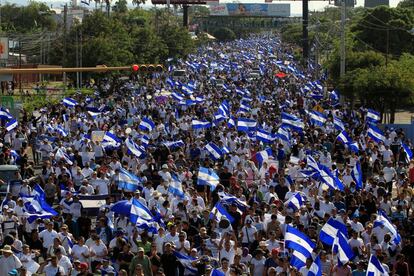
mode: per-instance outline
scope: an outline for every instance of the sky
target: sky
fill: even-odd
[[[291,3],[291,15],[296,16],[301,15],[302,11],[302,5],[301,1],[276,1],[276,0],[272,3]],[[315,1],[311,0],[309,3],[309,11],[318,10],[322,10],[328,5],[328,1]],[[49,6],[53,5],[54,8],[58,8],[65,3],[70,3],[70,0],[65,1],[57,0],[39,0],[42,2],[46,2]],[[259,1],[245,0],[231,1],[233,0],[220,0],[220,3],[230,3],[234,2],[251,3],[265,3],[264,0]],[[21,5],[25,5],[29,0],[15,0],[1,1],[4,5],[5,2],[14,3]],[[401,0],[390,0],[390,7],[395,7]],[[357,0],[357,6],[364,6],[364,0]],[[151,1],[147,0],[147,4],[144,4],[146,8],[151,6]],[[127,0],[130,5],[132,2],[131,0]],[[79,4],[81,0],[77,0]],[[112,0],[112,2],[116,2],[116,0]],[[95,6],[92,3],[91,7]]]

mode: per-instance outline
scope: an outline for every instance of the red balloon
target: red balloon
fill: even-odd
[[[283,78],[287,76],[288,75],[283,72],[280,72],[274,75],[279,78]]]
[[[135,65],[132,66],[132,70],[134,71],[138,71],[139,70],[139,66],[135,64]]]

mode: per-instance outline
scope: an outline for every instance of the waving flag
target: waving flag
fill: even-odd
[[[387,276],[389,275],[387,271],[386,271],[384,267],[375,255],[371,255],[367,269],[367,271],[366,275],[369,276]]]
[[[212,126],[211,122],[210,122],[206,120],[197,120],[193,119],[192,122],[192,128],[195,129],[201,129],[210,128]]]
[[[236,119],[232,116],[231,115],[227,123],[228,128],[234,128],[236,124],[235,120]]]
[[[319,240],[328,245],[333,245],[333,244],[338,232],[342,232],[346,237],[347,235],[347,229],[346,225],[335,219],[331,217],[324,225],[321,229],[319,235]]]
[[[130,220],[133,225],[144,223],[147,223],[153,221],[153,216],[150,210],[144,205],[139,201],[137,199],[133,198],[131,206],[130,216]]]
[[[348,144],[349,150],[356,153],[357,155],[359,151],[359,147],[358,142],[354,141]]]
[[[148,118],[143,118],[140,123],[139,126],[140,129],[142,130],[151,132],[155,127],[155,123],[151,120]]]
[[[13,118],[13,117],[9,112],[9,111],[5,109],[2,106],[0,109],[0,119],[7,120],[12,120]]]
[[[380,121],[381,117],[380,118],[380,113],[371,109],[368,109],[367,112],[366,116],[367,120],[375,123],[379,121]]]
[[[234,218],[229,214],[223,205],[219,202],[214,206],[210,214],[210,219],[214,219],[218,222],[222,220],[224,218],[231,222],[232,223],[234,222]]]
[[[346,132],[345,130],[343,131],[337,136],[337,140],[341,141],[343,144],[347,144],[351,142],[352,142],[352,140]]]
[[[239,118],[237,124],[237,129],[238,131],[247,132],[255,131],[257,123],[255,120],[244,118]]]
[[[361,168],[360,163],[361,162],[357,161],[354,167],[351,172],[352,179],[354,180],[356,184],[356,188],[359,190],[362,189],[363,185],[362,176],[362,172]]]
[[[275,136],[273,134],[262,129],[258,129],[256,133],[256,139],[263,142],[263,143],[267,143],[269,144],[275,141]]]
[[[168,186],[168,191],[174,195],[180,197],[180,198],[184,198],[185,194],[182,187],[182,182],[179,180],[177,175],[176,174],[172,174],[172,180],[170,183],[169,188]]]
[[[213,269],[210,275],[208,276],[224,276],[227,275],[223,272],[217,269]]]
[[[195,275],[198,273],[198,269],[196,267],[192,266],[192,263],[198,259],[194,257],[193,257],[180,253],[176,251],[173,251],[174,256],[175,256],[185,269],[185,275]]]
[[[44,199],[37,195],[33,196],[35,197],[23,197],[24,210],[27,217],[28,222],[31,223],[39,218],[44,219],[50,218],[54,216],[57,216],[58,214],[52,207],[48,205]]]
[[[337,178],[339,177],[334,176],[329,168],[325,167],[327,166],[320,165],[321,169],[319,170],[320,176],[320,180],[331,188],[333,189],[337,189],[341,191],[345,190],[344,189],[344,186],[342,182]]]
[[[239,110],[236,112],[241,113],[246,113],[250,112],[251,108],[248,103],[242,101],[240,104]]]
[[[401,147],[402,147],[404,151],[406,156],[405,155],[406,159],[406,161],[408,164],[413,157],[413,154],[409,146],[403,143],[402,142]]]
[[[206,168],[204,167],[200,167],[198,174],[198,178],[197,183],[199,185],[205,185],[210,186],[211,191],[214,191],[217,186],[218,185],[220,180],[218,175],[215,173],[213,169]]]
[[[67,164],[72,165],[73,165],[73,163],[70,159],[70,158],[63,150],[59,148],[55,154],[55,158],[57,161],[61,161],[62,160],[66,162]]]
[[[229,194],[227,194],[224,192],[219,192],[218,194],[220,198],[220,201],[228,204],[232,204],[235,203],[240,210],[243,211],[248,207],[248,204],[245,202],[236,197]]]
[[[293,227],[289,225],[286,226],[285,241],[285,247],[293,250],[291,259],[290,264],[298,269],[306,265],[306,258],[311,258],[314,247],[315,249],[315,245],[310,239],[310,238],[300,231]]]
[[[281,126],[278,130],[277,136],[283,141],[288,142],[289,144],[290,140],[290,134],[288,130],[282,127]]]
[[[287,200],[284,203],[286,207],[292,209],[294,212],[298,211],[305,202],[306,199],[301,193],[297,192],[294,195]]]
[[[171,93],[172,98],[176,100],[177,101],[183,101],[185,98],[183,95],[175,91]]]
[[[56,130],[61,136],[66,137],[68,136],[68,134],[64,128],[62,126],[58,125],[56,128]]]
[[[225,100],[220,104],[218,112],[224,116],[224,117],[228,117],[230,115],[230,111],[229,102],[228,104],[227,100]]]
[[[64,98],[62,101],[63,104],[68,107],[74,107],[79,104],[78,103],[78,102],[72,98],[66,97],[68,98]]]
[[[319,254],[314,260],[308,272],[308,276],[322,276],[322,266]]]
[[[209,152],[210,156],[213,160],[217,160],[221,158],[223,155],[222,149],[217,146],[217,145],[212,142],[209,142],[205,147],[205,149]]]
[[[12,131],[14,129],[18,126],[18,123],[16,119],[13,119],[11,120],[7,123],[5,127],[8,132]]]
[[[367,132],[368,136],[373,139],[376,143],[384,142],[385,140],[385,136],[384,136],[382,131],[377,127],[372,125],[371,124]]]
[[[304,124],[301,119],[293,115],[283,112],[282,115],[282,127],[285,126],[294,130],[301,131],[304,129]]]
[[[125,168],[121,168],[119,172],[118,179],[118,188],[121,189],[134,192],[135,191],[140,187],[141,187],[142,180],[138,177],[124,169]]]
[[[378,212],[376,220],[374,222],[373,228],[380,227],[382,226],[387,229],[390,233],[392,237],[395,244],[399,244],[401,241],[401,237],[398,233],[397,230],[391,222],[388,217],[384,211],[380,209]]]
[[[165,142],[164,141],[164,145],[167,147],[171,149],[179,148],[180,147],[184,147],[185,145],[185,143],[181,140],[177,140],[179,141]]]
[[[341,131],[341,132],[345,130],[345,128],[344,124],[341,119],[335,116],[334,115],[333,120],[335,129]]]
[[[309,118],[310,116],[310,121],[313,125],[322,126],[325,124],[326,120],[326,115],[325,115],[322,113],[312,110],[308,112]]]
[[[139,158],[143,157],[145,154],[145,148],[143,147],[138,146],[131,138],[128,138],[125,140],[125,144],[128,149],[129,152]]]
[[[257,161],[260,167],[262,166],[263,162],[269,159],[272,155],[272,149],[270,148],[268,148],[264,150],[256,153],[255,158]]]
[[[103,138],[102,145],[105,147],[111,147],[116,148],[120,147],[121,143],[121,139],[119,139],[116,135],[112,133],[107,131],[104,136]]]
[[[332,254],[337,254],[338,260],[338,262],[344,265],[350,261],[351,261],[354,256],[352,249],[348,243],[348,239],[344,236],[342,232],[338,231],[336,236],[334,240],[332,252],[334,253]]]

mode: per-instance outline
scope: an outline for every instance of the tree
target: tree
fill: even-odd
[[[234,40],[236,37],[235,33],[230,29],[226,27],[222,27],[213,31],[213,34],[219,41],[223,41]]]
[[[414,1],[412,0],[404,0],[399,2],[397,7],[400,8],[407,8],[414,9]]]
[[[127,2],[126,0],[118,0],[114,5],[112,9],[115,13],[126,13],[128,11]]]
[[[389,8],[385,6],[380,6],[373,9],[366,9],[360,19],[352,26],[351,31],[355,34],[355,38],[359,41],[369,45],[369,47],[383,53],[399,57],[403,52],[414,53],[414,36],[408,31],[412,29],[414,22],[414,10],[394,8]]]
[[[145,0],[132,0],[132,4],[139,6],[141,4],[145,4]]]

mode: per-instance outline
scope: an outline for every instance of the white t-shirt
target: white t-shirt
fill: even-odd
[[[252,275],[263,275],[263,271],[265,267],[265,261],[266,259],[262,256],[263,257],[259,260],[255,259],[257,258],[252,258],[251,260],[251,264],[254,265],[254,274]]]
[[[47,249],[52,245],[55,238],[58,238],[58,234],[55,230],[49,231],[46,229],[39,233],[39,236],[42,240],[43,238],[43,247]]]
[[[77,244],[75,244],[72,249],[72,253],[75,260],[79,260],[81,262],[87,262],[87,258],[86,258],[81,254],[89,254],[89,248],[85,245],[81,246]]]
[[[65,271],[63,267],[59,265],[56,267],[55,267],[50,264],[49,264],[44,268],[44,272],[46,276],[55,276],[58,272],[63,273],[65,272],[63,271]]]
[[[64,275],[68,275],[70,270],[71,270],[73,266],[72,265],[68,257],[66,256],[62,256],[58,261],[58,265],[62,267],[64,270]]]
[[[178,252],[181,253],[187,254],[187,251],[186,253],[185,249],[190,250],[191,246],[190,247],[190,242],[187,240],[185,240],[184,243],[184,248],[183,248]],[[177,249],[182,247],[181,243],[178,239],[175,243],[175,248]]]
[[[104,253],[107,252],[107,248],[104,243],[100,242],[100,244],[98,245],[94,242],[90,247],[90,252],[94,252],[95,254],[95,256],[90,258],[93,261],[102,261],[103,257],[104,257]]]
[[[232,265],[234,262],[234,258],[236,251],[235,253],[234,246],[234,241],[230,241],[230,250],[228,251],[227,252],[223,245],[223,248],[220,250],[219,255],[219,261],[224,258],[227,258],[229,261],[229,265]]]
[[[252,226],[249,228],[245,226],[241,229],[241,230],[243,234],[242,243],[248,243],[248,242],[252,243],[255,239],[254,235],[257,231],[257,229],[253,226]]]

